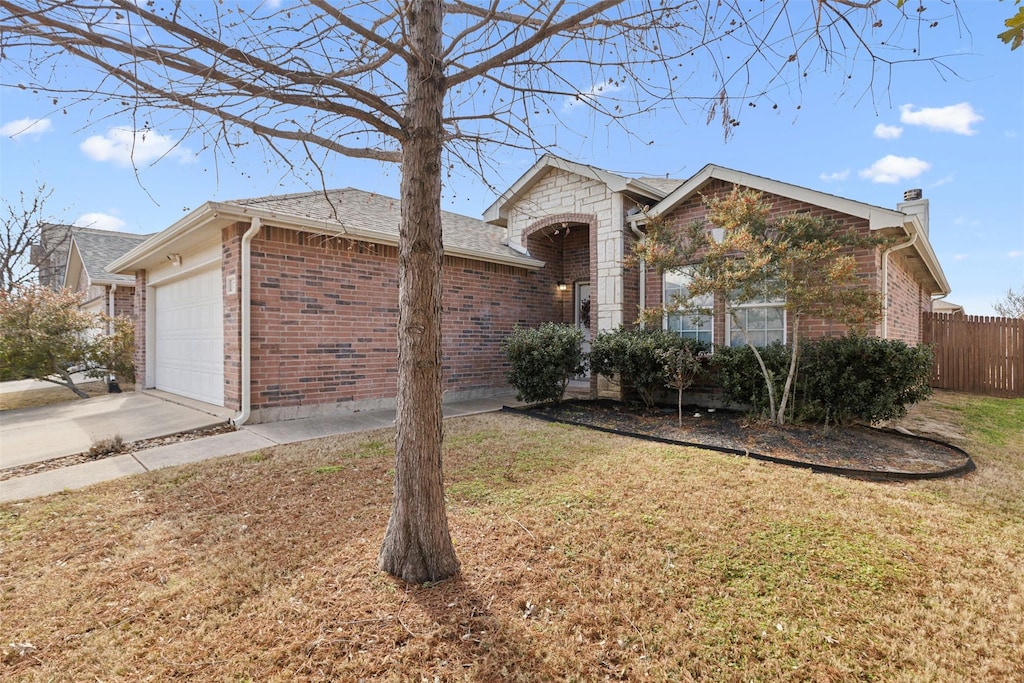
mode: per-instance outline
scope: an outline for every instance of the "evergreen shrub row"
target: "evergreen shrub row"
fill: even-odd
[[[747,405],[758,415],[768,410],[768,396],[765,381],[752,351],[747,347],[718,347],[710,355],[708,345],[662,330],[623,328],[600,334],[593,341],[589,357],[582,350],[582,332],[571,325],[546,323],[535,329],[518,327],[503,345],[512,367],[506,376],[521,400],[533,403],[561,400],[569,380],[584,373],[588,366],[594,373],[632,387],[648,407],[654,405],[658,390],[665,387],[685,388],[695,375],[710,374],[712,381],[722,388],[726,403]],[[902,417],[910,406],[930,396],[929,380],[933,354],[928,346],[911,346],[902,342],[857,335],[805,341],[799,361],[793,405],[794,419],[825,424],[870,423]],[[777,342],[760,351],[779,394],[790,362],[790,348]],[[680,358],[685,360],[685,384],[679,383]]]

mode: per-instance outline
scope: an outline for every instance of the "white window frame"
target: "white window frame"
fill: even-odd
[[[733,310],[745,316],[749,311],[761,309],[765,311],[765,325],[757,330],[749,331],[754,334],[763,333],[765,344],[753,344],[759,347],[765,346],[775,341],[779,341],[783,344],[788,344],[788,316],[785,306],[785,298],[771,299],[765,296],[758,299],[741,304],[727,303],[725,338],[724,342],[726,346],[741,346],[746,345],[746,341],[734,343],[733,334],[734,329]],[[768,328],[767,324],[768,316],[768,310],[777,309],[781,312],[781,328],[776,327]],[[768,339],[770,333],[781,332],[781,339]],[[737,327],[736,331],[737,335],[743,336],[743,330]]]
[[[667,308],[676,292],[688,292],[688,284],[692,279],[692,273],[689,268],[683,267],[664,272],[662,279],[663,317],[663,329],[675,333],[684,338],[690,338],[706,342],[711,346],[714,341],[714,294],[709,294],[702,297],[694,303],[710,310],[711,314],[669,313]],[[674,329],[672,325],[672,319],[680,319],[679,329]],[[678,278],[680,281],[670,283],[670,278]],[[695,319],[699,321],[696,325],[692,324]]]

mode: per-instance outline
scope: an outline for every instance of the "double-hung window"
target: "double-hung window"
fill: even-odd
[[[770,292],[772,288],[766,286],[765,293],[741,304],[730,304],[726,330],[727,335],[726,344],[734,347],[746,345],[748,336],[754,346],[763,347],[775,342],[786,343],[786,329],[785,300]]]
[[[666,309],[665,328],[685,338],[691,338],[711,344],[713,340],[713,319],[712,315],[714,296],[710,294],[690,299],[689,287],[692,277],[687,269],[683,268],[666,272],[664,276],[663,301]],[[686,302],[681,311],[679,306],[680,302]]]

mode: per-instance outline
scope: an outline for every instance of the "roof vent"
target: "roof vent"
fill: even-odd
[[[913,201],[922,199],[923,194],[922,189],[919,188],[915,189],[909,189],[904,192],[904,201]]]

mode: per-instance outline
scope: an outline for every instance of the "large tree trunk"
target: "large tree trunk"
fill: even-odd
[[[442,113],[445,89],[441,60],[442,8],[440,0],[413,0],[408,11],[409,38],[414,56],[408,67],[409,96],[406,114],[401,187],[402,208],[399,253],[399,358],[396,456],[394,496],[390,519],[379,556],[381,569],[409,583],[444,580],[458,573],[459,566],[448,529],[444,497],[442,458],[443,426],[441,408],[441,270],[442,266],[441,193]]]

